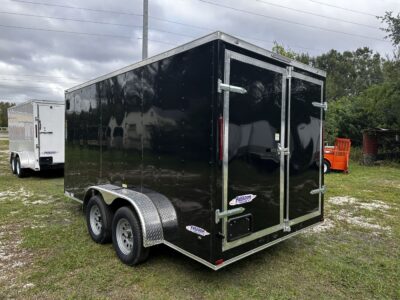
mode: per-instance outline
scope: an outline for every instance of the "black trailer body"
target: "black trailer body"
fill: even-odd
[[[112,213],[122,206],[129,205],[139,219],[144,248],[159,244],[165,244],[202,263],[215,270],[286,239],[323,220],[323,194],[325,189],[321,167],[323,158],[322,125],[326,105],[324,92],[325,72],[281,56],[220,32],[216,32],[187,44],[66,91],[66,127],[65,194],[86,206],[90,198],[99,195]],[[103,216],[103,229],[107,226]]]

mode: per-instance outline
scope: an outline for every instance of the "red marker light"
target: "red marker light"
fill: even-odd
[[[225,261],[223,259],[219,259],[215,261],[215,265],[219,265],[223,263]]]

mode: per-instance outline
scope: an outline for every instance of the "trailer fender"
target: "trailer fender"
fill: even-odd
[[[91,194],[96,191],[100,193],[105,203],[110,206],[119,199],[126,200],[134,209],[140,221],[143,234],[143,246],[148,247],[163,243],[166,238],[172,238],[177,231],[177,218],[175,210],[168,198],[156,192],[149,190],[139,192],[133,189],[123,188],[110,184],[104,184],[106,185],[91,186],[86,191],[84,200],[90,198]]]
[[[21,168],[28,168],[35,169],[35,162],[34,155],[29,152],[12,152],[10,155],[10,163],[12,158],[19,157],[21,165]]]

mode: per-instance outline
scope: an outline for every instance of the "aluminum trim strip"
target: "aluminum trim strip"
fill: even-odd
[[[286,72],[285,68],[280,67],[272,64],[261,61],[245,55],[234,52],[230,50],[226,50],[226,52],[230,54],[230,58],[241,62],[249,64],[266,69],[279,73],[283,74]]]
[[[72,200],[73,200],[81,204],[83,204],[83,201],[70,195],[70,193],[66,191],[65,190],[64,195]]]
[[[246,257],[256,253],[272,246],[287,239],[302,233],[306,230],[314,227],[319,225],[323,223],[323,221],[321,221],[303,228],[292,233],[284,236],[271,242],[248,251],[228,260],[224,261],[221,265],[215,265],[177,246],[167,241],[164,241],[163,244],[191,258],[216,271],[233,263]]]
[[[163,244],[193,259],[214,270],[218,270],[217,266],[216,266],[201,258],[173,244],[167,241],[164,241]]]
[[[321,215],[320,210],[320,209],[316,211],[302,216],[289,221],[290,226],[291,225],[294,225],[305,221],[310,219]]]
[[[219,39],[230,44],[241,47],[247,50],[260,54],[269,58],[289,64],[295,67],[315,74],[326,78],[326,72],[322,70],[313,67],[290,59],[250,43],[244,41],[227,34],[218,31],[205,36],[204,36],[162,53],[156,55],[142,61],[140,61],[125,67],[98,77],[78,85],[72,87],[66,90],[65,93],[69,93],[79,89],[118,75],[122,74],[140,67],[160,60],[199,46],[211,41]]]
[[[229,142],[229,91],[224,91],[223,115],[224,125],[223,161],[223,211],[226,211],[228,208],[228,168],[229,152],[228,153]],[[224,81],[226,84],[230,84],[230,58],[231,52],[225,49],[224,72]],[[225,217],[222,221],[222,227],[223,225],[222,232],[224,237],[222,245],[223,252],[227,244],[227,220]]]
[[[225,33],[220,32],[220,39],[226,42],[243,48],[262,55],[267,57],[290,65],[297,68],[313,73],[322,77],[326,77],[326,71],[322,70],[306,64],[299,62],[278,54],[255,45]]]
[[[285,170],[284,166],[285,160],[285,153],[282,151],[280,155],[280,221],[282,225],[284,221],[284,209],[285,189]],[[282,107],[281,112],[281,136],[280,143],[281,145],[285,145],[286,132],[286,125],[285,121],[286,111],[286,98],[287,76],[283,74],[282,81],[282,96],[281,103]]]
[[[288,149],[289,149],[289,153],[291,153],[290,145],[291,129],[291,95],[291,86],[293,74],[293,67],[289,67],[287,68],[288,78],[288,85],[287,106],[287,144],[283,146]],[[290,202],[289,195],[290,173],[290,155],[289,155],[287,156],[286,157],[286,192],[286,207],[285,222],[288,222],[290,217],[289,214],[289,200]]]
[[[322,167],[323,165],[323,117],[324,111],[321,108],[320,115],[320,159],[319,170],[319,189],[323,188],[323,179],[322,177],[323,171]],[[322,81],[321,88],[321,104],[324,103],[324,84]],[[319,196],[319,213],[322,214],[322,193],[320,193]]]
[[[254,240],[262,237],[269,234],[274,233],[283,229],[283,225],[282,223],[271,227],[266,228],[262,230],[252,233],[252,234],[234,241],[230,242],[228,242],[224,249],[224,251],[228,250],[235,247],[239,246]]]
[[[323,85],[323,81],[306,75],[293,71],[292,73],[292,77],[298,78],[298,79],[306,81],[319,85]]]
[[[319,222],[303,228],[292,233],[288,234],[269,243],[256,248],[237,256],[226,261],[221,264],[222,265],[215,266],[214,270],[218,270],[226,266],[246,257],[256,253],[272,246],[278,243],[297,235],[303,232],[308,229],[312,228],[323,223],[323,221],[322,221],[320,222]]]

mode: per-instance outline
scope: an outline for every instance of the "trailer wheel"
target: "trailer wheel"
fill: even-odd
[[[331,170],[331,166],[329,162],[330,161],[324,160],[323,168],[324,174],[326,174],[330,172]]]
[[[89,233],[91,237],[96,243],[103,244],[107,243],[111,241],[111,230],[112,214],[110,210],[106,205],[101,197],[97,195],[93,195],[89,200],[85,210],[86,218],[87,225]]]
[[[25,177],[26,173],[26,170],[22,168],[21,169],[21,164],[19,156],[18,155],[15,159],[15,169],[16,175],[20,178],[21,178]]]
[[[15,158],[13,155],[10,160],[10,167],[13,174],[16,174],[16,168],[15,164],[16,164]]]
[[[132,266],[136,265],[144,261],[148,257],[149,249],[143,246],[143,235],[139,220],[135,213],[129,207],[121,207],[116,212],[113,219],[112,230],[112,234],[113,244],[117,255],[123,263]]]

